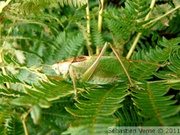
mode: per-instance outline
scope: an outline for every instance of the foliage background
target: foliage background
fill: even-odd
[[[1,67],[0,74],[0,132],[2,135],[13,134],[37,134],[41,135],[48,134],[107,134],[108,127],[113,126],[180,126],[180,91],[180,61],[179,37],[180,33],[180,4],[178,0],[157,0],[152,9],[148,8],[152,0],[112,0],[105,0],[104,3],[102,27],[98,23],[99,13],[102,8],[97,0],[92,0],[88,2],[84,0],[31,0],[27,1],[15,0],[10,0],[8,4],[2,8],[5,3],[1,0],[0,31],[0,63]],[[131,63],[126,67],[134,82],[143,89],[131,88],[126,75],[122,75],[123,82],[117,82],[106,85],[78,84],[78,88],[81,89],[78,100],[74,100],[73,89],[71,81],[64,80],[60,77],[52,70],[51,65],[56,62],[80,55],[96,55],[107,41],[112,43],[122,57],[126,57],[133,43],[137,45],[131,57],[123,61]],[[112,51],[108,49],[105,55],[112,55]],[[136,36],[141,33],[140,39]],[[89,17],[90,25],[88,25],[88,18]],[[149,19],[145,19],[149,15]],[[137,39],[138,43],[134,43]],[[90,31],[87,30],[90,26]],[[90,13],[88,17],[88,10]]]

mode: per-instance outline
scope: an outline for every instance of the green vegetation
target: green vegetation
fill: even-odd
[[[180,20],[180,4],[179,0],[150,0],[90,0],[30,0],[26,1],[18,0],[8,0],[4,1],[0,1],[0,103],[0,135],[50,135],[68,134],[77,135],[92,135],[107,134],[108,127],[115,126],[180,126]],[[71,79],[64,79],[57,75],[51,66],[57,62],[81,55],[98,55],[102,48],[105,42],[110,42],[122,58],[124,63],[128,63],[127,69],[129,74],[133,81],[138,87],[131,87],[129,82],[125,73],[121,73],[121,79],[125,81],[117,81],[104,85],[82,83],[77,80],[78,100],[74,100],[74,89]],[[108,49],[105,53],[106,56],[113,55],[112,50]],[[107,60],[107,65],[112,63]]]

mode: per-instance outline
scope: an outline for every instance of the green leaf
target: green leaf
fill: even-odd
[[[29,96],[21,96],[21,97],[13,99],[12,98],[11,104],[19,106],[27,106],[31,107],[33,105],[37,103],[37,102],[38,101],[33,98]]]
[[[29,107],[33,106],[37,104],[43,108],[49,108],[51,105],[51,103],[44,98],[42,97],[39,99],[35,97],[33,97],[26,95],[28,96],[21,96],[18,98],[12,99],[12,101],[10,103],[14,105],[21,106],[29,106]]]
[[[174,76],[176,76],[176,78],[180,77],[180,69],[179,71],[180,67],[180,62],[179,64],[180,58],[180,48],[177,52],[170,56],[169,60],[170,64],[168,66],[169,69],[174,72]]]
[[[34,105],[31,109],[30,115],[31,113],[31,117],[33,120],[34,124],[38,124],[41,118],[42,112],[42,110],[40,106],[38,105]]]
[[[149,118],[150,119],[143,124],[146,125],[150,125],[148,124],[155,125],[169,125],[167,121],[165,120],[172,116],[177,114],[180,110],[180,106],[174,104],[178,101],[172,100],[171,99],[175,96],[173,95],[166,96],[165,94],[169,91],[170,87],[167,85],[161,82],[150,82],[143,85],[141,86],[146,90],[144,91],[140,90],[142,91],[136,90],[136,93],[138,94],[131,94],[135,97],[132,98],[136,107],[140,109],[139,112],[139,114],[147,118]]]
[[[84,42],[85,40],[82,34],[82,33],[66,35],[66,33],[64,32],[62,32],[56,37],[55,42],[55,46],[56,46],[58,50],[62,50],[57,52],[56,57],[57,57],[56,59],[58,58],[58,60],[65,60],[69,58],[77,56],[81,51],[84,45]]]
[[[117,118],[113,117],[112,116],[117,109],[123,106],[122,103],[123,102],[125,97],[130,93],[126,92],[128,88],[125,84],[119,84],[121,85],[109,87],[108,89],[101,88],[88,91],[81,95],[86,99],[80,99],[76,101],[78,102],[74,104],[76,109],[71,109],[73,108],[66,107],[66,110],[71,114],[77,118],[77,120],[73,122],[72,127],[66,132],[64,133],[70,133],[75,134],[78,132],[79,135],[82,134],[92,134],[96,135],[101,134],[106,134],[107,132],[107,128],[116,124],[117,122]]]
[[[87,4],[87,0],[61,0],[60,3],[61,6],[68,5],[72,7],[74,6],[78,6],[79,7],[85,5],[83,4]]]
[[[18,78],[13,75],[9,74],[10,75],[5,75],[1,74],[0,77],[0,83],[10,82],[15,83],[21,83],[21,82]]]
[[[56,100],[62,97],[66,97],[66,96],[74,94],[74,89],[72,84],[66,81],[60,80],[51,80],[53,79],[49,80],[49,82],[42,81],[38,83],[40,83],[40,86],[37,86],[35,85],[33,90],[31,89],[26,88],[26,92],[31,95],[39,97],[42,97],[43,94],[43,96],[46,100],[51,101]]]

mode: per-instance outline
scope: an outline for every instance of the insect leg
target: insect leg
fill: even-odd
[[[77,97],[77,93],[78,94],[76,86],[76,79],[74,73],[74,71],[73,70],[69,70],[70,78],[72,79],[74,90],[75,99],[79,98]]]
[[[88,81],[94,72],[100,60],[100,59],[103,55],[106,50],[106,49],[108,45],[108,43],[106,42],[102,50],[99,55],[95,61],[87,70],[82,77],[82,82],[84,82]]]
[[[110,43],[108,43],[111,48],[112,49],[114,53],[121,65],[126,75],[127,76],[131,86],[134,87],[135,86],[127,70],[126,69],[126,68],[123,63],[117,52]]]

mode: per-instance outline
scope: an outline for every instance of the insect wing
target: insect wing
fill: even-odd
[[[120,80],[120,76],[123,74],[124,76],[124,72],[116,57],[108,56],[104,56],[102,57],[101,57],[100,61],[97,66],[94,72],[90,78],[87,82],[89,83],[96,84],[105,84],[113,82],[117,80]],[[81,62],[77,63],[73,63],[70,68],[70,70],[73,70],[75,75],[77,79],[80,79],[82,76],[92,64],[93,64],[97,57],[92,57],[91,59]],[[128,63],[124,64],[127,65],[127,64]]]

